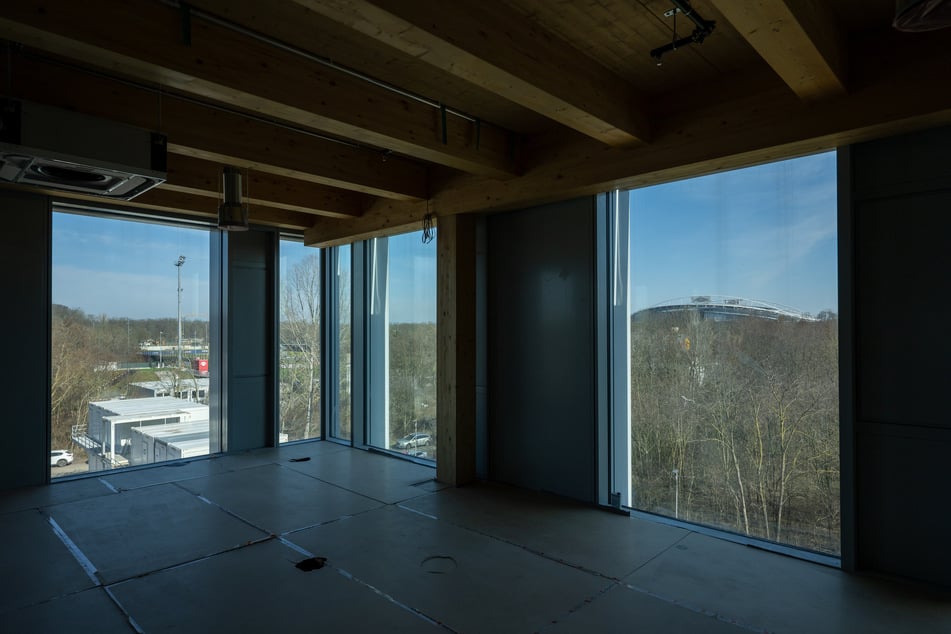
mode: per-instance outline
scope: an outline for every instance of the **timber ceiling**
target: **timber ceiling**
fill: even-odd
[[[0,92],[165,132],[169,141],[169,182],[131,201],[132,207],[214,217],[223,164],[247,169],[252,222],[305,232],[308,244],[333,244],[420,227],[424,216],[510,209],[622,187],[635,187],[817,151],[865,139],[951,122],[951,54],[947,31],[907,35],[891,29],[894,0],[693,0],[693,10],[717,26],[704,42],[667,53],[659,66],[649,51],[674,40],[673,0],[191,0],[188,4],[154,0],[16,0],[0,6],[0,37],[7,42]],[[683,13],[676,17],[677,37],[689,35],[696,26]]]

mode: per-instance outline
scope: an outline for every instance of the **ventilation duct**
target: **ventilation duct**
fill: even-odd
[[[0,182],[13,183],[100,196],[114,199],[129,200],[166,180],[166,139],[164,135],[146,130],[52,107],[14,99],[0,99]]]
[[[240,169],[226,165],[223,169],[223,201],[218,208],[218,225],[219,229],[230,231],[246,231],[249,227],[248,222],[249,212],[247,204],[242,204],[241,198],[242,194],[242,179]]]
[[[896,0],[896,16],[893,24],[895,28],[901,31],[918,32],[935,30],[951,26],[951,0]]]

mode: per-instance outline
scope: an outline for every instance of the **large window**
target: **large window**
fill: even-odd
[[[835,154],[822,154],[630,192],[630,334],[632,507],[769,540],[834,554],[839,552],[839,445]]]
[[[51,435],[50,469],[53,477],[208,454],[212,449],[209,444],[209,350],[209,232],[203,229],[148,223],[110,217],[54,212],[52,236]]]
[[[352,279],[351,247],[347,245],[334,249],[334,259],[336,270],[334,281],[336,288],[334,292],[336,328],[332,336],[336,345],[335,355],[337,367],[337,396],[335,412],[333,420],[334,427],[333,436],[349,441],[352,437]]]
[[[280,442],[319,438],[321,434],[321,279],[320,252],[314,248],[305,247],[302,243],[289,240],[280,240],[280,348],[279,397]]]
[[[436,460],[436,242],[423,243],[417,233],[371,240],[367,245],[369,252],[369,277],[368,281],[370,361],[369,387],[371,391],[369,429],[369,444],[422,459]]]

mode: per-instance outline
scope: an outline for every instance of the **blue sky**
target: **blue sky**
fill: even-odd
[[[699,295],[723,295],[776,303],[814,314],[827,308],[837,312],[836,188],[836,158],[832,152],[631,191],[631,294],[632,312],[677,298]]]
[[[836,213],[835,153],[828,153],[635,190],[631,194],[631,295],[633,312],[675,298],[697,295],[725,295],[778,303],[811,313],[830,308],[837,312]],[[209,294],[209,231],[63,213],[53,214],[53,301],[95,315],[134,318],[176,316],[176,268],[174,264],[180,254],[187,257],[182,272],[182,311],[184,319],[208,319]],[[390,317],[393,322],[436,321],[436,243],[422,244],[419,231],[390,238]],[[283,272],[316,250],[295,245],[284,248],[281,266]]]
[[[175,317],[177,313],[176,280],[177,270],[174,265],[180,255],[187,257],[182,272],[182,314],[185,319],[208,320],[209,308],[210,235],[208,230],[155,224],[67,213],[55,213],[53,217],[52,259],[53,263],[52,301],[94,315],[135,319],[155,317]],[[390,319],[395,322],[416,321],[435,322],[436,242],[422,245],[419,232],[390,238]],[[282,240],[281,275],[308,256],[317,254],[318,250]]]
[[[423,245],[419,231],[389,238],[389,271],[390,321],[394,323],[417,322],[436,322],[436,241]],[[281,264],[282,276],[286,276],[286,272],[309,255],[317,252],[300,244],[282,242],[282,253]],[[346,258],[351,254],[346,249]]]
[[[184,319],[207,320],[209,311],[209,231],[65,213],[54,213],[52,247],[52,302],[80,309],[90,314],[132,318],[177,317],[177,270],[175,263],[180,255],[187,257],[182,269],[182,315]]]

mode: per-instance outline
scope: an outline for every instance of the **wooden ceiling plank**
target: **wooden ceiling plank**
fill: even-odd
[[[220,25],[192,16],[189,43],[182,42],[181,11],[159,3],[116,2],[112,0],[28,0],[5,5],[0,20],[0,37],[177,90],[371,146],[493,178],[509,178],[518,174],[513,135],[492,125],[481,125],[477,133],[475,122],[456,116],[441,117],[440,109]]]
[[[329,3],[318,0],[294,0],[315,13],[349,27],[405,53],[544,115],[566,126],[613,146],[626,146],[649,140],[649,123],[641,97],[622,79],[560,39],[544,31],[517,12],[501,4],[486,5],[482,0],[470,0],[406,2],[402,0],[345,0]]]
[[[29,186],[30,191],[48,195],[55,200],[81,203],[93,208],[135,211],[142,211],[156,218],[186,216],[216,224],[217,220],[217,206],[205,196],[170,190],[162,186],[152,189],[129,201],[115,200],[92,195]],[[249,207],[249,223],[275,227],[296,231],[303,231],[310,227],[317,217],[309,214],[258,205]],[[25,186],[0,184],[0,189],[21,189]]]
[[[621,188],[634,188],[828,150],[855,143],[951,123],[951,82],[934,82],[951,64],[951,55],[941,35],[905,40],[905,46],[890,46],[878,36],[851,51],[855,61],[853,89],[845,97],[806,104],[767,68],[759,74],[738,73],[726,87],[723,79],[708,91],[695,85],[667,97],[671,103],[694,102],[694,108],[672,108],[655,120],[655,139],[649,147],[627,149],[609,148],[584,138],[555,149],[545,149],[550,160],[531,170],[514,183],[495,183],[467,176],[457,176],[438,189],[428,205],[378,200],[361,218],[347,222],[321,217],[305,234],[305,243],[315,246],[342,244],[363,236],[386,235],[417,227],[428,210],[440,215],[508,210]],[[656,103],[658,112],[665,112],[664,103]],[[718,89],[721,99],[711,99]]]
[[[809,0],[760,0],[756,2],[738,2],[734,0],[710,0],[713,4],[796,94],[804,101],[815,101],[844,95],[846,91],[846,43],[839,31],[834,13],[828,2]]]
[[[160,187],[148,191],[120,206],[186,214],[213,220],[217,220],[217,205],[207,197],[175,191]],[[316,217],[309,214],[258,205],[249,205],[249,224],[257,224],[293,230],[304,230],[310,227]]]
[[[305,181],[250,170],[245,175],[246,202],[252,206],[259,205],[279,209],[340,218],[351,218],[360,216],[369,202],[369,197],[354,192],[322,186]],[[162,185],[165,189],[220,199],[222,195],[222,163],[207,161],[179,154],[169,154],[168,159],[168,180]]]
[[[424,199],[428,196],[427,169],[417,162],[335,142],[237,114],[182,100],[168,94],[162,95],[124,83],[78,72],[54,63],[48,63],[24,56],[15,56],[11,76],[12,89],[17,97],[163,132],[168,136],[170,152],[325,186],[400,200]],[[339,210],[351,216],[352,206],[341,209],[327,208],[331,214]]]
[[[446,72],[442,72],[410,55],[402,53],[391,47],[341,24],[321,18],[303,6],[290,1],[266,2],[259,0],[190,0],[189,4],[246,28],[262,32],[302,50],[310,50],[356,71],[385,78],[387,82],[417,94],[424,95],[436,101],[464,107],[468,113],[523,135],[529,135],[551,129],[554,123],[540,115],[486,90]]]

